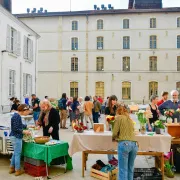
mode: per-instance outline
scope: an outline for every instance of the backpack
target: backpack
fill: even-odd
[[[59,109],[63,109],[64,108],[62,99],[61,98],[58,102],[58,107]]]

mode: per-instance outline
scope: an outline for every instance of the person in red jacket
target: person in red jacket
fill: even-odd
[[[157,106],[159,106],[164,103],[164,102],[168,100],[168,95],[169,93],[165,91],[164,91],[160,94],[162,95],[162,99],[157,102]]]

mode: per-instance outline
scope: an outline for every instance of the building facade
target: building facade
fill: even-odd
[[[21,20],[41,35],[38,57],[39,61],[38,76],[38,93],[42,98],[44,95],[59,98],[64,91],[70,96],[99,95],[105,97],[115,93],[120,100],[127,101],[140,102],[149,100],[150,95],[155,94],[160,95],[163,90],[169,91],[176,89],[180,90],[180,8],[167,8],[165,9],[158,9],[108,10],[100,10],[75,12],[32,14],[25,14],[17,15]]]
[[[36,87],[37,69],[36,65],[37,55],[37,40],[39,37],[39,35],[15,17],[8,11],[0,5],[0,64],[0,112],[8,111],[6,110],[9,109],[9,98],[13,97],[17,97],[19,99],[23,102],[24,95],[34,93],[36,92]]]

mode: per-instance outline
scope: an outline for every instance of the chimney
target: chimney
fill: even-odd
[[[0,4],[7,10],[11,13],[12,11],[12,0],[0,0]]]

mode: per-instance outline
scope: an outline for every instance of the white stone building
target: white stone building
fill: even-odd
[[[0,112],[9,110],[9,98],[16,97],[22,101],[23,101],[23,96],[26,94],[36,93],[36,89],[37,67],[37,40],[40,36],[31,29],[29,27],[19,20],[8,11],[0,5],[0,108]]]
[[[38,69],[38,93],[40,97],[47,95],[53,97],[59,98],[64,91],[69,96],[101,95],[105,97],[115,93],[120,100],[138,102],[142,102],[144,97],[147,102],[150,95],[155,94],[160,95],[162,90],[170,91],[177,88],[180,92],[180,8],[166,8],[164,9],[137,9],[115,10],[98,10],[74,12],[65,12],[22,14],[17,15],[21,20],[41,35],[39,46],[38,60],[39,64]]]

